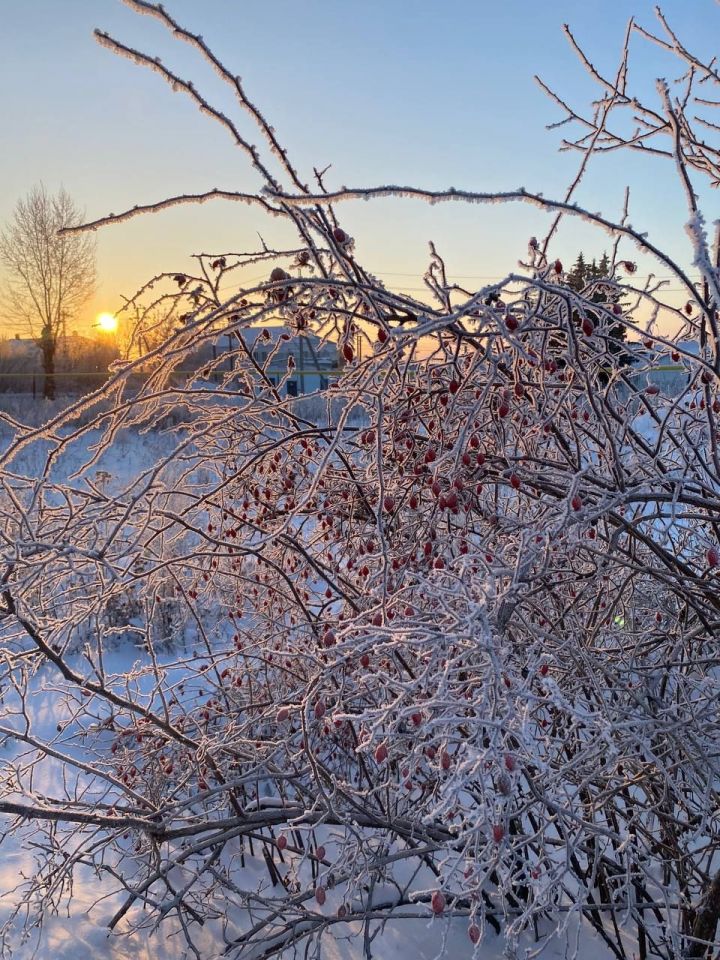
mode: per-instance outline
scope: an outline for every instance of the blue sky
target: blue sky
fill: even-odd
[[[443,2],[290,0],[166,0],[167,9],[208,41],[230,68],[242,76],[248,93],[264,111],[306,177],[331,162],[328,185],[372,185],[394,182],[485,190],[524,187],[560,197],[579,160],[557,150],[562,131],[544,129],[560,115],[532,80],[535,72],[583,109],[596,91],[570,49],[560,27],[567,21],[600,68],[613,72],[629,15],[653,26],[653,4],[647,0],[547,0],[447,0]],[[17,199],[42,179],[51,190],[64,184],[90,218],[174,193],[220,187],[249,191],[259,185],[244,159],[222,131],[154,76],[98,47],[91,35],[95,25],[163,59],[229,112],[234,104],[215,76],[184,46],[176,45],[157,22],[134,14],[118,0],[0,0],[0,70],[3,149],[0,153],[0,222],[7,220]],[[341,216],[364,262],[393,286],[419,288],[431,238],[446,257],[450,274],[473,286],[513,269],[531,234],[542,232],[545,217],[522,207],[427,207],[418,203],[384,202],[347,205]],[[140,284],[158,271],[184,269],[190,252],[256,249],[258,230],[272,246],[288,241],[282,226],[240,206],[216,205],[185,209],[106,229],[98,235],[101,287],[80,328],[96,310],[113,309]],[[667,166],[646,164],[619,154],[599,159],[578,196],[590,209],[617,214],[626,181],[632,188],[631,221],[682,258],[687,257],[683,200]],[[662,8],[690,48],[709,55],[720,32],[720,7],[711,0],[668,0]],[[636,41],[631,71],[640,92],[652,92],[655,77],[679,72],[656,48]],[[553,253],[569,261],[581,246],[587,255],[601,254],[607,239],[573,223],[558,238]]]

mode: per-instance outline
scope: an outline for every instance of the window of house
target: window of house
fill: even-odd
[[[287,394],[290,396],[298,396],[298,384],[296,380],[288,380],[286,384],[287,390]]]

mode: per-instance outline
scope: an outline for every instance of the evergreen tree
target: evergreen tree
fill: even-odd
[[[569,286],[574,290],[578,292],[584,288],[586,281],[587,268],[582,251],[575,262],[568,275],[567,281]]]
[[[583,294],[586,299],[593,303],[604,304],[611,310],[618,304],[622,307],[622,301],[616,288],[597,282],[610,277],[610,259],[605,251],[598,262],[595,257],[590,263],[585,262],[584,254],[580,252],[566,280],[568,286],[575,291]],[[632,356],[623,346],[626,340],[626,327],[621,321],[611,325],[608,330],[608,350],[613,356],[614,362],[620,365],[626,365],[632,362]],[[600,316],[588,311],[591,318],[596,325],[600,322]],[[580,317],[576,312],[575,323],[580,324]]]

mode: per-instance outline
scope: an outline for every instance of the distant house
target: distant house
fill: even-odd
[[[37,371],[41,370],[42,353],[35,338],[24,338],[16,333],[15,337],[0,341],[0,357],[9,361],[16,361],[21,364],[26,371]]]
[[[57,343],[56,360],[62,360],[66,363],[71,363],[75,357],[82,356],[91,351],[95,346],[95,342],[89,338],[78,334],[75,330],[70,333],[59,337]]]
[[[659,344],[647,348],[642,341],[627,342],[626,348],[632,359],[632,364],[628,370],[627,376],[636,389],[642,389],[645,385],[650,383],[658,387],[663,395],[673,397],[681,393],[687,386],[693,372],[686,358],[687,355],[698,356],[700,350],[698,340],[681,340],[669,347]]]
[[[58,340],[55,362],[56,390],[61,394],[81,394],[97,388],[107,379],[109,365],[118,355],[117,343],[111,339],[88,338],[73,332]],[[18,336],[0,341],[0,392],[42,393],[44,381],[43,354],[36,338]]]
[[[326,389],[339,371],[339,354],[335,344],[324,342],[313,333],[303,333],[286,340],[281,337],[288,332],[283,324],[272,324],[261,327],[244,329],[240,335],[251,354],[252,360],[246,356],[235,334],[224,334],[192,355],[192,368],[202,374],[205,370],[215,381],[225,377],[231,372],[256,373],[255,364],[263,370],[266,377],[275,386],[282,385],[282,392],[291,397]],[[294,368],[288,372],[290,357]]]
[[[18,335],[13,338],[0,340],[0,393],[33,393],[42,386],[42,354],[35,340]]]

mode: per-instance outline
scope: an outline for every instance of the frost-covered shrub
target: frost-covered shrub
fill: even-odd
[[[692,190],[688,231],[699,283],[631,226],[523,191],[492,195],[391,188],[310,192],[238,80],[157,4],[126,0],[159,20],[211,61],[257,124],[276,166],[231,127],[266,186],[258,195],[224,194],[263,207],[297,229],[297,248],[197,258],[197,273],[162,276],[131,304],[134,311],[171,299],[181,324],[148,358],[118,369],[106,388],[83,402],[83,417],[98,404],[97,416],[83,427],[73,409],[40,434],[51,452],[37,477],[12,470],[38,433],[22,430],[0,458],[4,481],[6,738],[25,752],[24,768],[9,760],[3,813],[47,827],[55,846],[74,852],[60,863],[48,854],[20,890],[40,914],[63,900],[77,863],[92,864],[118,898],[110,926],[173,924],[193,946],[203,923],[217,926],[231,955],[254,958],[324,949],[337,933],[361,946],[382,938],[384,921],[463,925],[468,957],[490,930],[501,931],[512,954],[529,942],[592,927],[610,956],[626,956],[628,937],[639,956],[702,956],[717,924],[718,569],[718,277]],[[605,303],[569,288],[547,244],[531,239],[527,260],[505,280],[469,294],[448,284],[444,261],[432,246],[424,301],[391,292],[361,267],[341,204],[346,199],[402,194],[431,200],[518,201],[588,221],[661,262],[688,294],[683,310],[662,301],[662,287],[634,285],[635,264],[615,246]],[[327,421],[284,394],[256,353],[247,328],[281,318],[291,339],[309,329],[338,343],[344,364]],[[713,169],[714,155],[661,83],[658,105],[632,104],[653,139],[674,156],[682,176]],[[93,469],[128,436],[142,435],[180,406],[188,413],[152,461],[121,484],[88,484]],[[141,641],[133,665],[111,656],[87,624],[122,602],[133,605]],[[234,338],[234,363],[210,383],[179,386],[174,374],[192,353],[222,334]],[[654,382],[652,352],[662,342],[688,369],[687,385],[670,397]],[[160,62],[101,34],[101,43],[152,69],[209,112],[207,101]],[[646,342],[633,368],[615,365],[607,337],[619,322]],[[60,724],[49,731],[25,715],[41,673]],[[628,99],[617,87],[594,121],[601,142],[635,148],[611,130],[612,108]],[[639,322],[648,309],[684,322],[676,342]],[[668,41],[696,79],[717,85],[715,71]],[[84,451],[72,477],[58,480],[56,460],[74,448]],[[35,782],[60,764],[64,776],[50,803]],[[244,286],[242,267],[266,263],[267,282]],[[77,655],[65,643],[72,630],[89,638]],[[150,372],[139,386],[133,376],[140,362]],[[697,352],[681,346],[687,336],[701,339]],[[186,645],[166,643],[180,630]]]

